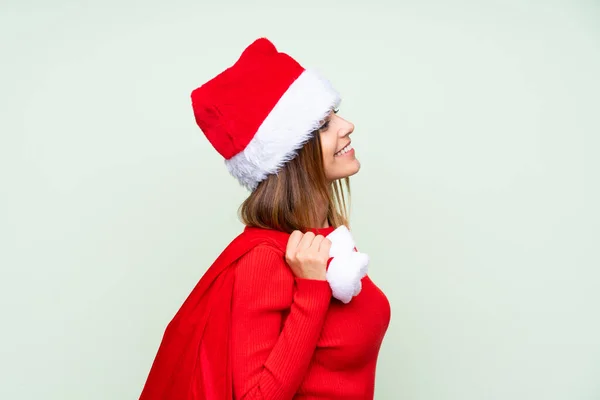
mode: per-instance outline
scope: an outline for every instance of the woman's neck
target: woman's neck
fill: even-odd
[[[319,228],[326,228],[330,226],[328,219],[329,218],[325,218],[321,224],[320,224]]]
[[[328,207],[326,207],[324,206],[319,214],[321,216],[320,221],[321,221],[318,227],[319,228],[326,228],[330,226],[328,216]]]

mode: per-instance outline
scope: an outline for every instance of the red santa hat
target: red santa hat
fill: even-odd
[[[249,45],[234,64],[201,86],[191,92],[192,105],[196,122],[211,144],[224,158],[229,171],[240,183],[251,191],[270,174],[276,173],[287,161],[291,160],[319,127],[331,110],[339,106],[341,98],[330,82],[314,70],[306,69],[290,56],[281,52],[266,38],[259,38]]]

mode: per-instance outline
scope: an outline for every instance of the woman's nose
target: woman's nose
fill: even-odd
[[[353,123],[349,121],[346,121],[347,126],[343,131],[343,136],[347,136],[352,133],[353,133],[355,127]]]

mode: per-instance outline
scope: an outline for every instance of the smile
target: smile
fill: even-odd
[[[344,148],[334,154],[334,156],[340,156],[345,154],[351,150],[353,149],[350,142]]]

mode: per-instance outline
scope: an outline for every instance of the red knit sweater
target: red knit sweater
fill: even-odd
[[[267,245],[260,245],[238,260],[235,266],[235,282],[232,303],[232,335],[231,346],[234,400],[315,399],[372,399],[374,395],[375,370],[379,350],[390,319],[390,306],[386,297],[367,276],[362,279],[362,291],[348,304],[344,304],[332,297],[328,282],[324,281],[295,278],[279,253]],[[327,235],[334,229],[332,227],[312,231]]]

